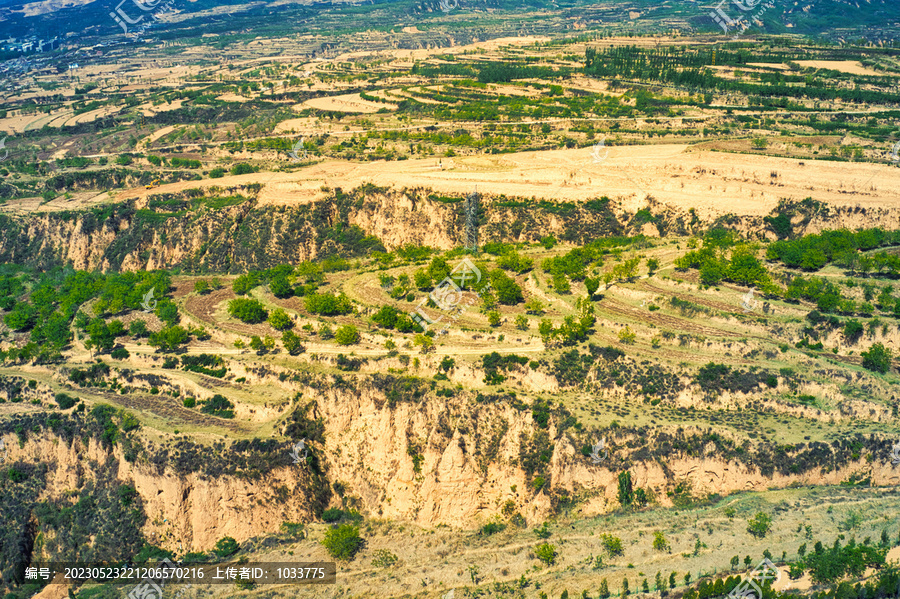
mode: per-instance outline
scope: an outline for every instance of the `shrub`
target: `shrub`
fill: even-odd
[[[623,555],[624,551],[622,542],[620,538],[607,534],[602,534],[600,538],[603,546],[609,557],[614,557]]]
[[[224,558],[232,555],[239,550],[239,546],[234,538],[226,536],[216,542],[213,552],[220,557]]]
[[[248,164],[244,163],[240,163],[233,165],[229,172],[233,175],[239,175],[252,173],[258,170]]]
[[[338,344],[343,345],[352,345],[358,343],[360,340],[360,335],[355,326],[351,325],[344,325],[337,329],[335,333],[335,339]]]
[[[636,334],[627,325],[619,331],[618,335],[619,341],[625,344],[633,344],[636,338]]]
[[[68,395],[64,393],[58,393],[55,395],[55,399],[60,408],[64,410],[68,409],[74,406],[79,399]]]
[[[542,302],[536,297],[533,297],[525,303],[526,313],[535,315],[539,316],[544,314],[544,307]]]
[[[113,359],[120,360],[127,359],[130,355],[127,349],[123,347],[117,347],[112,350],[110,355]]]
[[[191,408],[195,407],[196,403],[196,399],[192,397],[188,397],[183,400],[183,405],[187,408]]]
[[[323,521],[327,523],[331,523],[339,521],[343,517],[344,513],[342,509],[336,508],[328,508],[322,512],[321,517]]]
[[[234,404],[229,400],[220,394],[215,394],[214,396],[205,402],[201,408],[201,412],[211,415],[229,419],[234,417],[234,411],[233,413]]]
[[[259,301],[254,299],[237,298],[230,301],[228,307],[228,311],[231,316],[240,320],[245,323],[252,324],[263,322],[267,318],[268,314],[264,307]]]
[[[359,534],[359,527],[347,524],[330,528],[326,531],[322,542],[331,557],[341,560],[351,560],[359,550],[363,541]]]
[[[499,519],[500,518],[495,518],[490,521],[481,527],[481,534],[484,536],[489,536],[496,533],[503,531],[508,526]]]
[[[554,545],[547,543],[543,543],[535,548],[535,556],[546,565],[552,565],[555,561],[558,554]]]
[[[763,512],[759,512],[748,521],[748,532],[759,538],[764,538],[771,526],[771,517],[767,514]]]
[[[549,529],[549,523],[545,521],[541,527],[534,529],[536,536],[541,539],[546,539],[551,536],[551,532]]]

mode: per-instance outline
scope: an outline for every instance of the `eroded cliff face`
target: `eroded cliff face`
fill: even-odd
[[[337,253],[347,256],[364,254],[373,249],[392,249],[408,244],[448,249],[460,246],[464,237],[463,199],[438,197],[423,188],[398,190],[366,185],[349,192],[334,190],[328,200],[288,207],[256,204],[257,187],[205,191],[206,197],[197,197],[199,191],[153,196],[83,212],[42,213],[21,217],[0,217],[5,234],[0,240],[1,261],[40,266],[70,264],[78,269],[129,270],[180,267],[187,271],[239,272],[313,259]],[[700,232],[713,224],[649,198],[640,213],[628,212],[621,203],[605,198],[577,204],[500,197],[480,196],[481,241],[536,241],[548,235],[577,244],[608,235],[686,235]],[[900,227],[900,210],[890,208],[830,207],[814,202],[799,202],[777,209],[789,215],[795,233],[812,233],[828,228]],[[759,217],[728,215],[729,226],[749,236],[776,237]]]
[[[563,502],[575,501],[584,517],[618,509],[618,474],[630,470],[634,487],[650,490],[661,505],[672,505],[667,493],[679,482],[688,481],[694,497],[799,485],[836,485],[852,476],[869,478],[874,486],[900,484],[900,474],[885,457],[864,451],[848,459],[837,459],[830,449],[813,465],[807,453],[796,473],[768,466],[767,449],[761,448],[746,461],[718,454],[714,442],[686,435],[689,452],[682,449],[649,455],[647,445],[657,442],[639,431],[627,430],[609,434],[607,452],[597,464],[581,452],[582,445],[598,441],[572,425],[566,414],[553,408],[544,428],[532,409],[510,396],[489,396],[473,402],[471,397],[437,397],[395,380],[386,383],[375,378],[356,387],[339,385],[307,390],[297,402],[315,401],[308,418],[322,423],[322,440],[307,443],[325,476],[316,480],[310,463],[295,464],[288,456],[259,479],[238,473],[212,475],[199,471],[183,473],[168,463],[162,466],[140,453],[135,461],[127,462],[123,443],[107,448],[96,439],[67,441],[49,431],[29,435],[23,443],[12,433],[3,436],[6,463],[48,464],[49,468],[43,499],[72,496],[102,469],[112,466],[116,480],[137,490],[147,517],[142,532],[150,542],[175,551],[207,551],[224,535],[241,541],[278,531],[283,522],[302,522],[317,518],[312,483],[341,490],[331,495],[330,504],[356,508],[368,516],[410,521],[428,527],[444,524],[469,529],[500,513],[520,513],[529,523],[542,522]],[[205,460],[205,450],[201,446],[192,459]]]

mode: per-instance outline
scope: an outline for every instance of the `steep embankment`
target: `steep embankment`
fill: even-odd
[[[0,429],[6,449],[5,464],[14,471],[0,490],[0,505],[11,520],[6,545],[58,555],[96,542],[66,528],[64,515],[84,503],[106,507],[90,517],[96,519],[127,506],[130,520],[122,519],[109,531],[139,547],[138,535],[171,550],[207,550],[226,534],[240,541],[278,531],[282,522],[314,520],[328,504],[354,508],[367,516],[412,521],[424,526],[443,524],[469,528],[500,513],[522,515],[528,523],[540,522],[564,506],[578,506],[585,517],[617,509],[622,472],[630,471],[634,489],[664,505],[694,497],[801,484],[834,485],[853,477],[870,479],[872,485],[900,484],[900,476],[888,462],[889,443],[869,437],[787,446],[738,444],[726,434],[688,428],[670,431],[623,427],[604,431],[609,446],[596,463],[582,451],[600,439],[600,431],[587,431],[564,409],[537,399],[524,401],[511,394],[473,396],[465,392],[437,395],[428,380],[379,374],[358,378],[326,377],[311,379],[280,429],[290,440],[202,444],[141,429],[122,412],[97,406],[71,413],[35,412],[6,420]],[[306,438],[310,458],[296,462],[293,442]],[[103,558],[103,548],[93,547],[92,558]]]
[[[0,216],[4,235],[0,242],[0,261],[44,267],[68,263],[78,269],[129,270],[179,267],[187,271],[237,272],[314,259],[334,254],[349,256],[411,244],[447,249],[461,245],[464,230],[463,197],[440,197],[422,188],[398,190],[365,185],[348,193],[335,189],[328,199],[294,206],[261,205],[254,199],[261,186],[254,185],[247,188],[192,190],[179,194],[164,194],[81,212],[49,212],[20,217]],[[731,215],[704,223],[695,213],[682,211],[649,199],[645,208],[629,213],[620,202],[603,198],[580,203],[481,196],[480,217],[481,241],[536,241],[548,234],[576,244],[602,236],[644,233],[649,236],[693,234],[721,221],[750,236],[773,236],[778,227],[755,216]],[[780,205],[772,215],[786,215],[795,233],[814,232],[826,228],[849,227],[900,226],[900,211],[890,208],[830,207],[811,201]]]

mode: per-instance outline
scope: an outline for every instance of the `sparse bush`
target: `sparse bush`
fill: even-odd
[[[618,335],[619,341],[625,344],[633,344],[636,339],[636,335],[627,324],[624,328],[619,331]]]
[[[373,567],[383,568],[390,567],[398,561],[398,557],[396,555],[385,549],[379,549],[374,552],[372,563]]]
[[[600,539],[602,544],[609,557],[616,557],[624,554],[623,545],[621,539],[609,534],[601,534]]]
[[[547,543],[543,543],[535,548],[535,556],[547,566],[552,565],[555,561],[558,555],[555,546]]]

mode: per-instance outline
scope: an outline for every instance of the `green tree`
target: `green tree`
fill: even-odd
[[[129,323],[129,334],[136,338],[145,337],[149,335],[149,332],[146,325],[146,322],[142,320],[134,320]]]
[[[334,526],[326,530],[323,540],[321,542],[325,547],[331,557],[340,560],[348,560],[352,559],[362,546],[362,539],[359,534],[359,527],[348,524]]]
[[[531,297],[525,304],[526,313],[530,314],[540,316],[544,314],[544,307],[542,302],[536,297]]]
[[[660,265],[658,259],[654,258],[650,258],[646,260],[649,273],[651,276],[658,270]]]
[[[529,322],[528,318],[524,315],[516,315],[515,321],[515,325],[517,329],[524,331],[529,329]]]
[[[155,314],[170,327],[176,325],[179,321],[178,307],[171,300],[163,299],[158,302],[155,310]]]
[[[763,512],[757,512],[752,518],[748,520],[748,532],[759,538],[764,538],[770,529],[772,520],[770,516]]]
[[[571,289],[569,281],[566,275],[562,273],[558,273],[553,276],[552,283],[554,290],[559,294],[567,294],[571,293]]]
[[[182,345],[186,344],[190,338],[188,331],[179,325],[175,325],[163,329],[149,336],[149,344],[165,352],[175,351]]]
[[[27,330],[33,327],[37,320],[37,311],[32,305],[25,302],[18,302],[9,313],[4,316],[4,321],[8,327],[14,330],[21,331]]]
[[[355,326],[351,325],[345,325],[340,327],[339,327],[335,333],[335,340],[340,345],[350,345],[357,344],[360,340],[360,335]]]
[[[300,337],[292,331],[288,330],[283,333],[282,338],[282,342],[287,352],[291,355],[297,355],[305,350]]]
[[[665,537],[662,531],[654,531],[653,549],[660,551],[670,551],[670,546]]]
[[[501,270],[497,269],[491,273],[491,278],[492,286],[500,303],[506,305],[515,305],[523,301],[523,293],[521,288],[514,280]]]
[[[739,556],[737,555],[736,555],[732,557],[730,561],[731,567],[732,570],[736,569],[739,564],[740,560]]]
[[[862,366],[871,371],[884,374],[890,370],[892,361],[892,351],[881,343],[876,343],[871,346],[869,350],[861,353],[862,359]]]
[[[426,335],[417,333],[414,337],[413,341],[413,345],[417,347],[421,347],[421,351],[423,354],[432,351],[434,348],[434,342],[432,338]]]
[[[610,593],[607,578],[603,578],[599,586],[598,593],[600,599],[608,599]]]
[[[255,287],[259,285],[259,278],[257,273],[248,273],[239,276],[233,281],[232,286],[233,292],[238,295],[245,295],[251,291]]]
[[[416,270],[413,277],[416,288],[421,291],[428,291],[432,290],[433,282],[431,277],[424,269],[420,269]]]
[[[276,308],[269,313],[268,322],[272,327],[279,331],[286,331],[293,328],[293,321],[283,308]]]
[[[229,419],[234,417],[234,404],[221,394],[216,394],[204,402],[200,410],[202,412],[214,416]]]
[[[627,324],[624,328],[619,331],[618,335],[619,341],[625,344],[634,344],[636,339],[636,335]]]
[[[618,476],[618,499],[622,507],[626,508],[632,505],[634,498],[632,480],[630,471],[623,471]]]
[[[501,316],[499,312],[495,311],[488,311],[487,316],[488,322],[490,326],[495,327],[499,326],[501,321]]]
[[[200,279],[195,282],[194,287],[194,291],[199,294],[204,295],[208,294],[210,291],[210,286],[209,282],[205,279]]]
[[[304,302],[306,310],[314,314],[319,314],[329,316],[349,314],[353,309],[352,302],[343,293],[336,295],[325,293],[322,294],[314,293],[304,297]]]
[[[105,321],[100,318],[94,318],[87,327],[87,331],[89,338],[84,344],[90,349],[95,349],[99,352],[103,352],[111,350],[115,342],[115,338]]]
[[[256,335],[252,336],[249,344],[250,348],[258,353],[262,353],[265,348],[262,338]]]
[[[268,314],[264,307],[258,300],[254,299],[237,298],[230,301],[228,305],[228,311],[231,316],[240,320],[245,323],[252,324],[263,322],[267,318]]]
[[[427,274],[434,282],[438,283],[444,280],[450,274],[451,269],[445,259],[439,256],[435,256],[428,267]]]
[[[676,586],[676,577],[677,573],[676,572],[672,572],[669,577],[669,589],[674,589]]]
[[[288,298],[294,295],[294,290],[289,281],[287,276],[281,275],[272,278],[269,282],[269,288],[273,295],[282,299]]]

